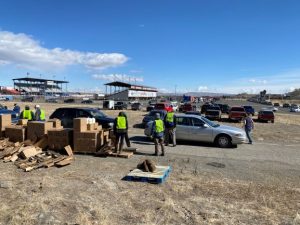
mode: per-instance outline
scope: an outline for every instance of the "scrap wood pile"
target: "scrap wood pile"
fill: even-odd
[[[3,159],[4,162],[13,162],[17,167],[26,171],[31,171],[35,169],[42,168],[48,168],[54,166],[60,167],[62,166],[69,165],[74,159],[72,150],[69,145],[64,148],[66,156],[57,152],[50,150],[43,151],[42,148],[46,138],[44,138],[34,144],[31,141],[27,140],[21,143],[17,142],[14,143],[9,141],[8,138],[2,139],[0,141],[0,159]]]

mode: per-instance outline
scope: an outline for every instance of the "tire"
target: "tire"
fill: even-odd
[[[221,148],[227,148],[231,146],[232,145],[231,140],[231,138],[227,135],[219,135],[216,139],[216,144]]]
[[[274,123],[274,120],[273,120],[270,122]]]

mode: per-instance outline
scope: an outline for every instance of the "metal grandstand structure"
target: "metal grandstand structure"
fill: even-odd
[[[62,95],[63,93],[67,91],[67,87],[68,81],[55,80],[51,79],[47,79],[35,78],[25,77],[23,78],[17,78],[13,79],[14,87],[14,89],[18,91],[23,94],[30,95]],[[65,85],[65,89],[64,91],[64,87]]]

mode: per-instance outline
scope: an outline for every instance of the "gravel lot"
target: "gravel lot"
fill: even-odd
[[[300,224],[300,159],[299,155],[300,139],[300,116],[281,113],[276,113],[275,123],[255,123],[254,138],[254,145],[240,145],[236,148],[230,149],[221,149],[214,146],[201,143],[188,143],[180,142],[177,147],[167,147],[166,157],[155,157],[150,155],[154,152],[154,145],[144,137],[143,130],[138,126],[146,112],[137,112],[127,111],[129,120],[131,141],[138,149],[138,153],[129,159],[107,158],[100,158],[89,155],[76,155],[76,161],[68,167],[59,168],[40,169],[29,173],[22,172],[10,163],[0,163],[0,182],[6,184],[7,188],[0,188],[0,224]],[[169,165],[173,168],[167,182],[161,185],[123,181],[122,178],[141,161],[147,158],[151,159],[160,165]],[[48,115],[61,104],[40,104],[46,110]],[[104,111],[109,115],[116,116],[119,111]],[[221,122],[235,126],[242,127],[239,123]]]

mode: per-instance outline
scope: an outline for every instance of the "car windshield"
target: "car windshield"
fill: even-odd
[[[202,120],[210,126],[213,127],[219,127],[220,125],[211,121],[204,117],[201,117]]]
[[[252,109],[252,106],[244,106],[244,108],[250,110],[248,109]]]
[[[107,115],[106,115],[102,112],[96,109],[88,109],[87,111],[94,117],[107,117]]]

